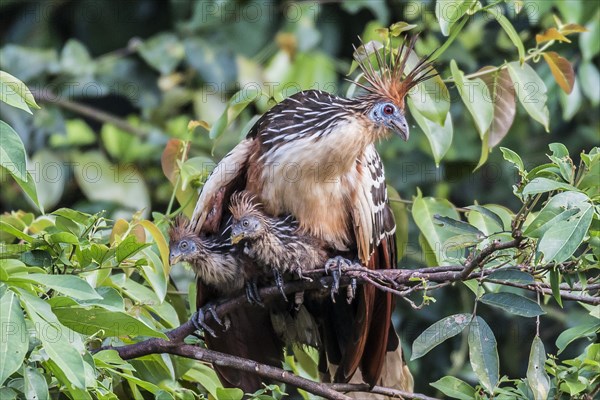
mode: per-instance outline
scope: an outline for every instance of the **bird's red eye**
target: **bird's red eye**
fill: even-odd
[[[384,114],[388,115],[392,115],[394,112],[394,108],[390,105],[385,105],[383,109]]]

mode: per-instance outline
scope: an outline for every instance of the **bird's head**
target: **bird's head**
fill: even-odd
[[[362,105],[366,115],[376,127],[378,132],[394,132],[404,140],[409,140],[409,129],[405,112],[405,98],[411,89],[420,83],[431,78],[437,74],[430,61],[430,56],[419,59],[414,51],[416,35],[409,39],[405,38],[399,48],[389,50],[377,42],[370,42],[355,50],[354,57],[360,68],[366,84],[356,81],[352,82],[366,90],[367,94],[358,99]],[[371,54],[375,54],[376,62],[374,66],[370,59]],[[410,67],[410,72],[404,71]]]
[[[260,238],[265,230],[264,220],[258,216],[250,214],[243,216],[241,219],[232,221],[231,238],[231,244],[237,244],[243,240],[250,241]]]
[[[256,202],[254,197],[249,193],[245,191],[241,191],[233,194],[230,200],[230,204],[229,208],[232,215],[231,230],[231,240],[232,244],[236,244],[243,240],[251,241],[259,237],[265,232],[267,225],[266,216],[260,208],[260,204]]]
[[[178,217],[169,231],[170,241],[169,245],[170,249],[170,264],[172,265],[180,261],[190,261],[198,255],[200,239],[194,232],[190,225],[188,220],[182,217]]]
[[[399,135],[405,141],[409,139],[409,128],[404,114],[404,110],[390,100],[383,99],[375,102],[368,113],[368,117],[378,126],[388,131],[391,131]]]

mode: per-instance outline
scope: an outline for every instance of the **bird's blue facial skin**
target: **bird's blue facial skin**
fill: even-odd
[[[183,240],[179,243],[178,247],[181,253],[184,254],[195,251],[195,244],[191,241],[186,240]]]
[[[390,102],[380,102],[375,105],[369,113],[369,117],[376,123],[382,125],[398,134],[403,140],[408,140],[409,134],[408,125],[402,111],[399,110],[397,106]]]

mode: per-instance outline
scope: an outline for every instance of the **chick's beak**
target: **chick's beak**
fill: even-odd
[[[244,238],[244,234],[240,232],[241,233],[232,233],[231,238],[231,244],[234,245],[240,242]]]
[[[170,255],[169,260],[171,265],[173,265],[177,263],[181,259],[182,255],[180,252],[173,250],[170,253]]]
[[[389,121],[392,123],[394,132],[398,135],[406,142],[409,138],[409,129],[408,124],[405,117],[402,115],[399,116],[394,118]]]

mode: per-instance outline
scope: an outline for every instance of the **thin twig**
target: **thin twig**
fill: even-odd
[[[37,91],[32,89],[32,92],[36,100],[41,102],[54,104],[60,107],[88,117],[103,123],[109,123],[124,131],[141,138],[146,137],[148,132],[131,124],[127,121],[114,115],[87,105],[85,105],[61,98],[61,96],[47,90]]]
[[[436,398],[417,393],[412,393],[400,390],[379,386],[375,386],[371,387],[366,384],[340,383],[335,383],[326,385],[337,391],[349,393],[350,392],[361,392],[385,395],[391,397],[409,400],[440,400]]]

